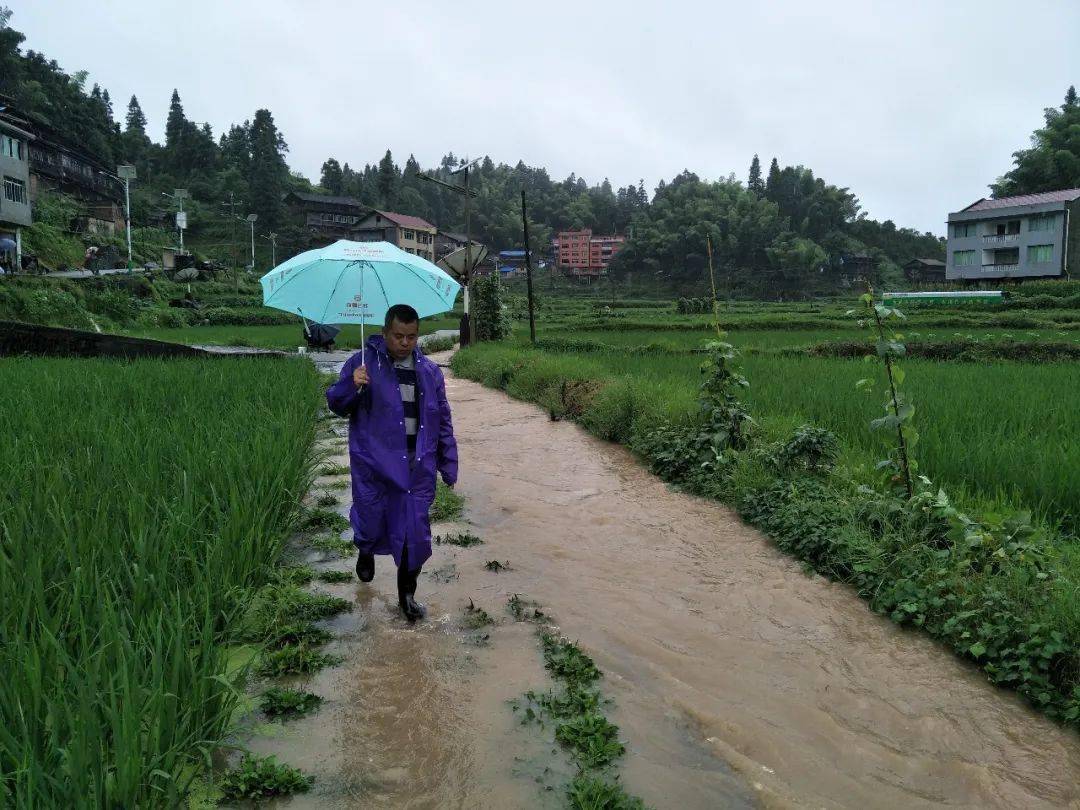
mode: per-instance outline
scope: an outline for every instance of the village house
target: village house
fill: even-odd
[[[993,199],[981,199],[958,212],[949,214],[946,278],[966,280],[1073,276],[1080,272],[1080,188]]]
[[[350,197],[332,196],[294,191],[286,194],[283,199],[291,220],[307,231],[309,237],[315,244],[328,244],[341,239],[352,239],[353,230],[370,209],[358,200]]]
[[[32,213],[29,189],[30,185],[28,147],[34,136],[15,119],[0,112],[0,177],[4,186],[0,195],[0,262],[6,270],[21,270],[22,250],[22,228],[32,224]]]
[[[351,239],[358,241],[387,241],[408,252],[426,259],[432,262],[436,261],[435,246],[437,231],[435,226],[419,217],[391,212],[376,210],[370,212],[359,221],[352,231]]]
[[[67,195],[80,202],[83,214],[71,225],[78,231],[112,236],[125,231],[124,184],[115,177],[115,167],[106,167],[77,148],[55,130],[40,124],[33,124],[34,139],[29,143],[30,199],[36,201],[42,193],[53,192]]]
[[[930,282],[944,282],[946,277],[946,263],[940,260],[931,258],[913,258],[903,266],[904,276],[909,283],[916,284]]]
[[[594,235],[589,228],[578,231],[560,231],[555,240],[556,263],[563,273],[569,276],[592,280],[604,274],[612,259],[625,243],[625,237],[620,235]]]

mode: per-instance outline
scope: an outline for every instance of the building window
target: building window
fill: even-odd
[[[11,136],[5,135],[0,135],[0,157],[7,157],[22,160],[24,155],[24,149],[22,141]]]
[[[1056,217],[1054,214],[1044,214],[1031,217],[1028,221],[1028,230],[1032,232],[1041,231],[1049,231],[1053,230]]]
[[[960,223],[954,224],[954,238],[964,238],[976,236],[976,228],[975,223],[972,223]]]
[[[954,251],[953,256],[953,262],[954,266],[968,266],[976,264],[976,250],[965,250],[963,251]]]
[[[1027,263],[1034,264],[1047,263],[1053,261],[1053,245],[1048,244],[1044,245],[1032,245],[1027,247]]]
[[[4,177],[3,183],[4,187],[4,196],[6,200],[17,203],[26,204],[27,201],[25,183],[23,181],[8,177]]]
[[[402,238],[408,240],[414,240],[415,236],[414,232],[410,230],[402,230]]]

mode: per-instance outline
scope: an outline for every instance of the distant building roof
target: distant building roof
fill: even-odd
[[[944,267],[947,265],[943,261],[931,258],[913,258],[907,263],[908,265],[915,264],[937,267]]]
[[[359,199],[348,197],[324,195],[320,194],[303,192],[291,191],[284,196],[289,197],[294,197],[302,201],[307,202],[349,206],[360,208],[367,208]]]
[[[420,228],[435,229],[434,225],[419,217],[380,210],[376,210],[376,213],[402,227],[411,228]]]
[[[502,258],[504,257],[509,258],[525,258],[525,250],[504,250],[499,252],[499,257]]]
[[[1080,188],[1000,198],[984,198],[966,207],[963,211],[976,211],[1034,205],[1057,202],[1070,202],[1080,198]]]

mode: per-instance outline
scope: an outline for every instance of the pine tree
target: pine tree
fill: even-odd
[[[762,196],[765,191],[765,186],[762,177],[759,155],[755,153],[750,166],[747,187],[747,189],[758,196]]]
[[[107,89],[103,89],[101,98],[108,117],[111,122],[114,118],[114,110],[112,104],[110,95]]]
[[[765,197],[775,202],[779,193],[781,174],[778,164],[777,158],[773,157],[770,166],[765,185]]]
[[[383,207],[388,209],[393,207],[397,189],[400,178],[400,173],[393,161],[391,151],[388,149],[378,166],[377,190],[380,203]]]
[[[146,126],[147,120],[135,95],[132,95],[128,105],[126,120],[126,133],[146,136]]]
[[[319,185],[333,195],[339,196],[343,195],[344,174],[341,166],[335,158],[331,157],[326,160],[322,165]]]
[[[256,112],[250,128],[251,159],[250,182],[252,208],[259,218],[259,227],[268,230],[274,230],[282,224],[282,206],[281,199],[288,170],[284,157],[288,147],[276,126],[269,110],[261,109]]]

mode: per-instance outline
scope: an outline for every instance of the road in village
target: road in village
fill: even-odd
[[[538,601],[566,635],[579,641],[606,674],[601,684],[628,750],[620,766],[625,787],[655,808],[790,807],[866,808],[967,807],[1080,807],[1080,742],[926,638],[877,617],[847,588],[810,575],[720,505],[669,490],[620,447],[598,441],[573,424],[551,422],[541,409],[447,375],[463,469],[458,489],[467,498],[466,522],[486,543],[473,549],[438,546],[420,581],[430,618],[410,628],[397,613],[392,565],[380,557],[373,585],[319,586],[355,600],[357,609],[334,622],[345,663],[316,677],[311,688],[329,700],[315,717],[261,730],[251,746],[303,767],[318,776],[312,793],[289,801],[289,807],[497,808],[559,807],[570,770],[552,748],[551,729],[520,725],[508,702],[526,690],[548,687],[532,624],[513,622],[504,605],[514,592]],[[461,628],[462,613],[470,600],[502,619],[482,644]],[[493,558],[511,563],[511,571],[492,574],[482,566]],[[340,440],[335,460],[348,461]],[[330,561],[323,566],[343,568],[351,561]]]

